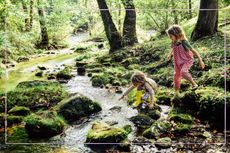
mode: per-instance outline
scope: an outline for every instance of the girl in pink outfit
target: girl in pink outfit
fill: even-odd
[[[169,36],[172,41],[172,46],[171,44],[172,50],[168,56],[167,57],[167,61],[170,61],[172,55],[174,58],[174,82],[175,96],[179,96],[180,85],[181,83],[181,78],[183,78],[187,80],[191,83],[192,87],[192,90],[196,90],[198,87],[198,86],[194,81],[190,73],[189,74],[189,70],[193,64],[194,60],[193,55],[198,58],[201,69],[204,69],[205,65],[202,59],[197,51],[193,48],[192,47],[186,38],[186,37],[181,27],[177,25],[172,25],[167,31],[167,32]]]

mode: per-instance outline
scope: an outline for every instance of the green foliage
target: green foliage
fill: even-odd
[[[25,124],[26,122],[25,128],[27,132],[31,137],[40,138],[47,138],[60,134],[64,130],[65,124],[64,120],[60,117],[56,115],[58,114],[56,112],[44,111],[40,111],[35,114],[32,114],[26,117],[25,120]]]
[[[59,102],[65,97],[67,96],[67,93],[60,84],[56,82],[40,81],[26,81],[28,82],[23,82],[18,84],[18,85],[13,91],[9,91],[7,94],[8,98],[7,99],[8,109],[11,109],[14,105],[29,107],[31,110],[31,108],[35,109],[37,107],[47,107],[47,105],[51,105],[51,106]]]
[[[68,80],[72,78],[71,72],[71,68],[69,67],[65,67],[65,68],[57,73],[56,77],[57,79],[61,79]]]

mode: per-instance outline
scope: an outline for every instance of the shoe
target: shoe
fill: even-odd
[[[195,90],[200,86],[197,85],[193,85],[195,86],[192,86],[191,90]]]

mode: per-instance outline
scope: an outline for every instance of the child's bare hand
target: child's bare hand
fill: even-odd
[[[205,65],[203,61],[201,61],[200,64],[201,69],[203,70],[205,67]]]
[[[168,63],[171,59],[171,54],[169,57],[169,54],[166,58],[166,60]]]

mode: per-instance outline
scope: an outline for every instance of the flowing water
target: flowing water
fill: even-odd
[[[91,128],[91,124],[95,121],[102,121],[110,124],[111,122],[116,127],[121,127],[128,124],[131,125],[134,130],[128,137],[129,140],[133,140],[135,137],[135,128],[133,124],[129,120],[129,118],[138,114],[137,110],[132,108],[128,106],[126,102],[122,100],[120,101],[118,100],[121,94],[117,94],[113,92],[109,92],[107,89],[97,88],[93,88],[89,77],[85,76],[79,76],[76,71],[73,71],[74,77],[68,83],[63,85],[70,94],[79,93],[89,98],[98,102],[102,106],[102,111],[95,115],[90,117],[84,122],[78,125],[72,125],[68,127],[65,131],[65,136],[59,136],[55,137],[45,142],[48,143],[63,144],[62,148],[64,148],[72,152],[90,152],[92,151],[83,144],[85,143],[88,130]],[[42,65],[47,67],[52,70],[53,69],[57,69],[63,67],[63,64],[75,64],[73,56],[60,59],[54,56],[51,56],[45,60],[33,59],[37,62],[30,61],[19,68],[12,68],[9,72],[9,77],[7,81],[14,87],[18,82],[30,80],[35,77],[26,77],[14,77],[17,76],[23,76],[30,75],[32,76],[31,72],[34,72],[38,65]],[[84,33],[80,35],[69,37],[70,48],[71,47],[78,42],[80,42],[87,38],[87,34]],[[167,112],[169,108],[168,106],[161,106],[162,110],[162,117],[166,117]],[[71,49],[64,49],[59,51],[62,53],[69,53]]]

